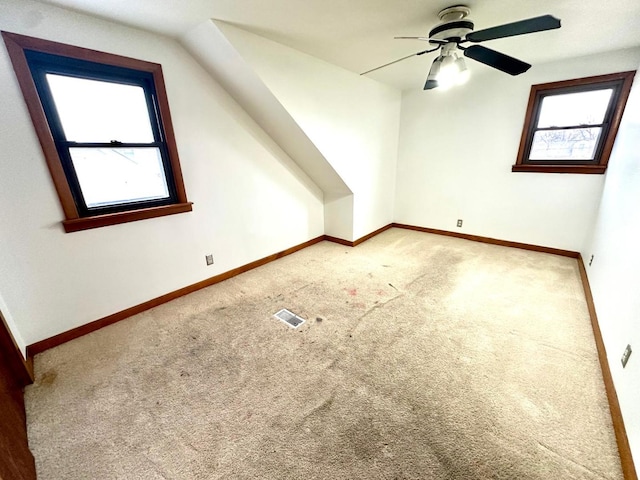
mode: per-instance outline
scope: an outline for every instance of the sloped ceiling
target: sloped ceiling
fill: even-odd
[[[245,62],[212,21],[205,21],[182,38],[183,44],[190,52],[251,116],[303,170],[331,199],[351,194],[352,192],[301,129],[249,65]]]
[[[423,42],[392,39],[398,35],[414,36],[425,35],[438,21],[437,12],[457,2],[450,0],[304,0],[113,0],[98,2],[94,0],[46,0],[51,4],[73,9],[112,20],[179,38],[204,21],[212,18],[222,20],[358,73],[426,48]],[[516,1],[512,0],[465,0],[465,4],[471,7],[471,18],[479,29],[543,14],[552,14],[562,20],[562,29],[490,42],[486,45],[534,64],[559,59],[640,46],[640,2],[636,0],[561,0]],[[371,77],[400,89],[421,88],[433,55],[416,57],[374,73]],[[489,68],[470,61],[472,74],[479,74]]]

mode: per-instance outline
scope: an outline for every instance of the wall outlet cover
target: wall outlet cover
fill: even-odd
[[[462,219],[458,219],[457,222],[457,227],[462,227],[463,224],[463,220]]]
[[[626,365],[632,352],[631,346],[629,345],[627,345],[621,359],[621,361],[623,368],[627,366]]]

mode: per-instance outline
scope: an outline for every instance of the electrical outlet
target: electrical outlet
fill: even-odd
[[[213,256],[212,254],[207,254],[205,258],[206,258],[206,263],[208,267],[214,263]]]
[[[632,352],[631,346],[629,345],[627,345],[622,356],[621,361],[623,368],[627,366],[626,365]]]
[[[457,227],[462,227],[463,224],[463,220],[462,219],[458,219],[457,222]]]
[[[592,254],[589,262],[589,266],[591,266],[594,258],[594,254],[593,256]]]

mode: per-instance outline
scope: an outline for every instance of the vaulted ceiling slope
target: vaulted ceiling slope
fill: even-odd
[[[230,43],[211,20],[207,20],[191,30],[180,40],[190,53],[225,89],[296,164],[317,184],[324,193],[325,211],[325,229],[327,234],[353,241],[353,193],[341,177],[264,83]],[[328,208],[337,204],[340,208]]]
[[[393,217],[396,163],[398,149],[401,95],[397,89],[363,77],[307,54],[223,22],[215,21],[215,25],[260,79],[294,121],[353,192],[353,237],[359,238],[391,222]],[[211,50],[209,42],[200,42],[200,52],[205,55]],[[243,76],[234,76],[229,83],[244,83]],[[299,153],[301,165],[308,162],[303,151]],[[263,119],[272,116],[267,107],[263,112]],[[327,199],[325,196],[325,228],[327,224]],[[255,99],[259,103],[264,96],[258,95]],[[336,206],[336,210],[343,211],[342,206]],[[190,34],[183,41],[189,43]]]
[[[600,0],[541,0],[526,2],[507,0],[406,0],[399,2],[384,0],[271,0],[267,2],[259,0],[112,0],[104,3],[91,0],[45,0],[51,3],[179,38],[204,21],[214,19],[225,21],[357,73],[424,49],[424,42],[392,39],[395,35],[424,36],[438,21],[437,12],[456,3],[463,3],[471,8],[471,18],[479,29],[548,13],[562,19],[562,29],[490,42],[490,47],[534,64],[566,58],[627,48],[640,45],[640,3],[636,0],[619,0],[607,2]],[[413,58],[375,73],[371,77],[400,89],[421,88],[430,63],[430,55]],[[488,67],[473,64],[473,73],[485,71]]]

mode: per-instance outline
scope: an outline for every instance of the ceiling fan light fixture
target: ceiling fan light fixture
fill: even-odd
[[[457,63],[452,55],[448,55],[443,57],[441,61],[441,65],[439,71],[437,75],[437,80],[440,87],[445,90],[455,85],[459,72],[459,68]]]
[[[424,88],[424,90],[428,90],[436,88],[439,86],[438,76],[441,68],[442,58],[441,56],[438,56],[432,63]]]
[[[458,74],[456,80],[456,84],[461,85],[465,84],[470,78],[470,72],[467,67],[465,62],[464,57],[459,57],[454,61],[458,69]]]
[[[424,88],[422,89],[427,90],[429,90],[437,88],[439,86],[437,80],[434,80],[428,79],[425,84]]]
[[[395,39],[410,39],[430,42],[430,48],[409,55],[367,71],[363,75],[413,57],[441,50],[440,54],[432,64],[424,89],[427,90],[439,87],[444,90],[454,85],[462,85],[468,81],[470,73],[463,58],[457,50],[462,50],[466,57],[513,76],[522,74],[530,68],[530,64],[483,46],[476,43],[561,28],[561,20],[549,14],[517,21],[480,30],[475,30],[474,22],[467,18],[470,13],[469,7],[464,5],[454,5],[439,11],[441,23],[432,28],[427,36],[400,36]],[[467,47],[460,45],[471,41],[474,45]]]

